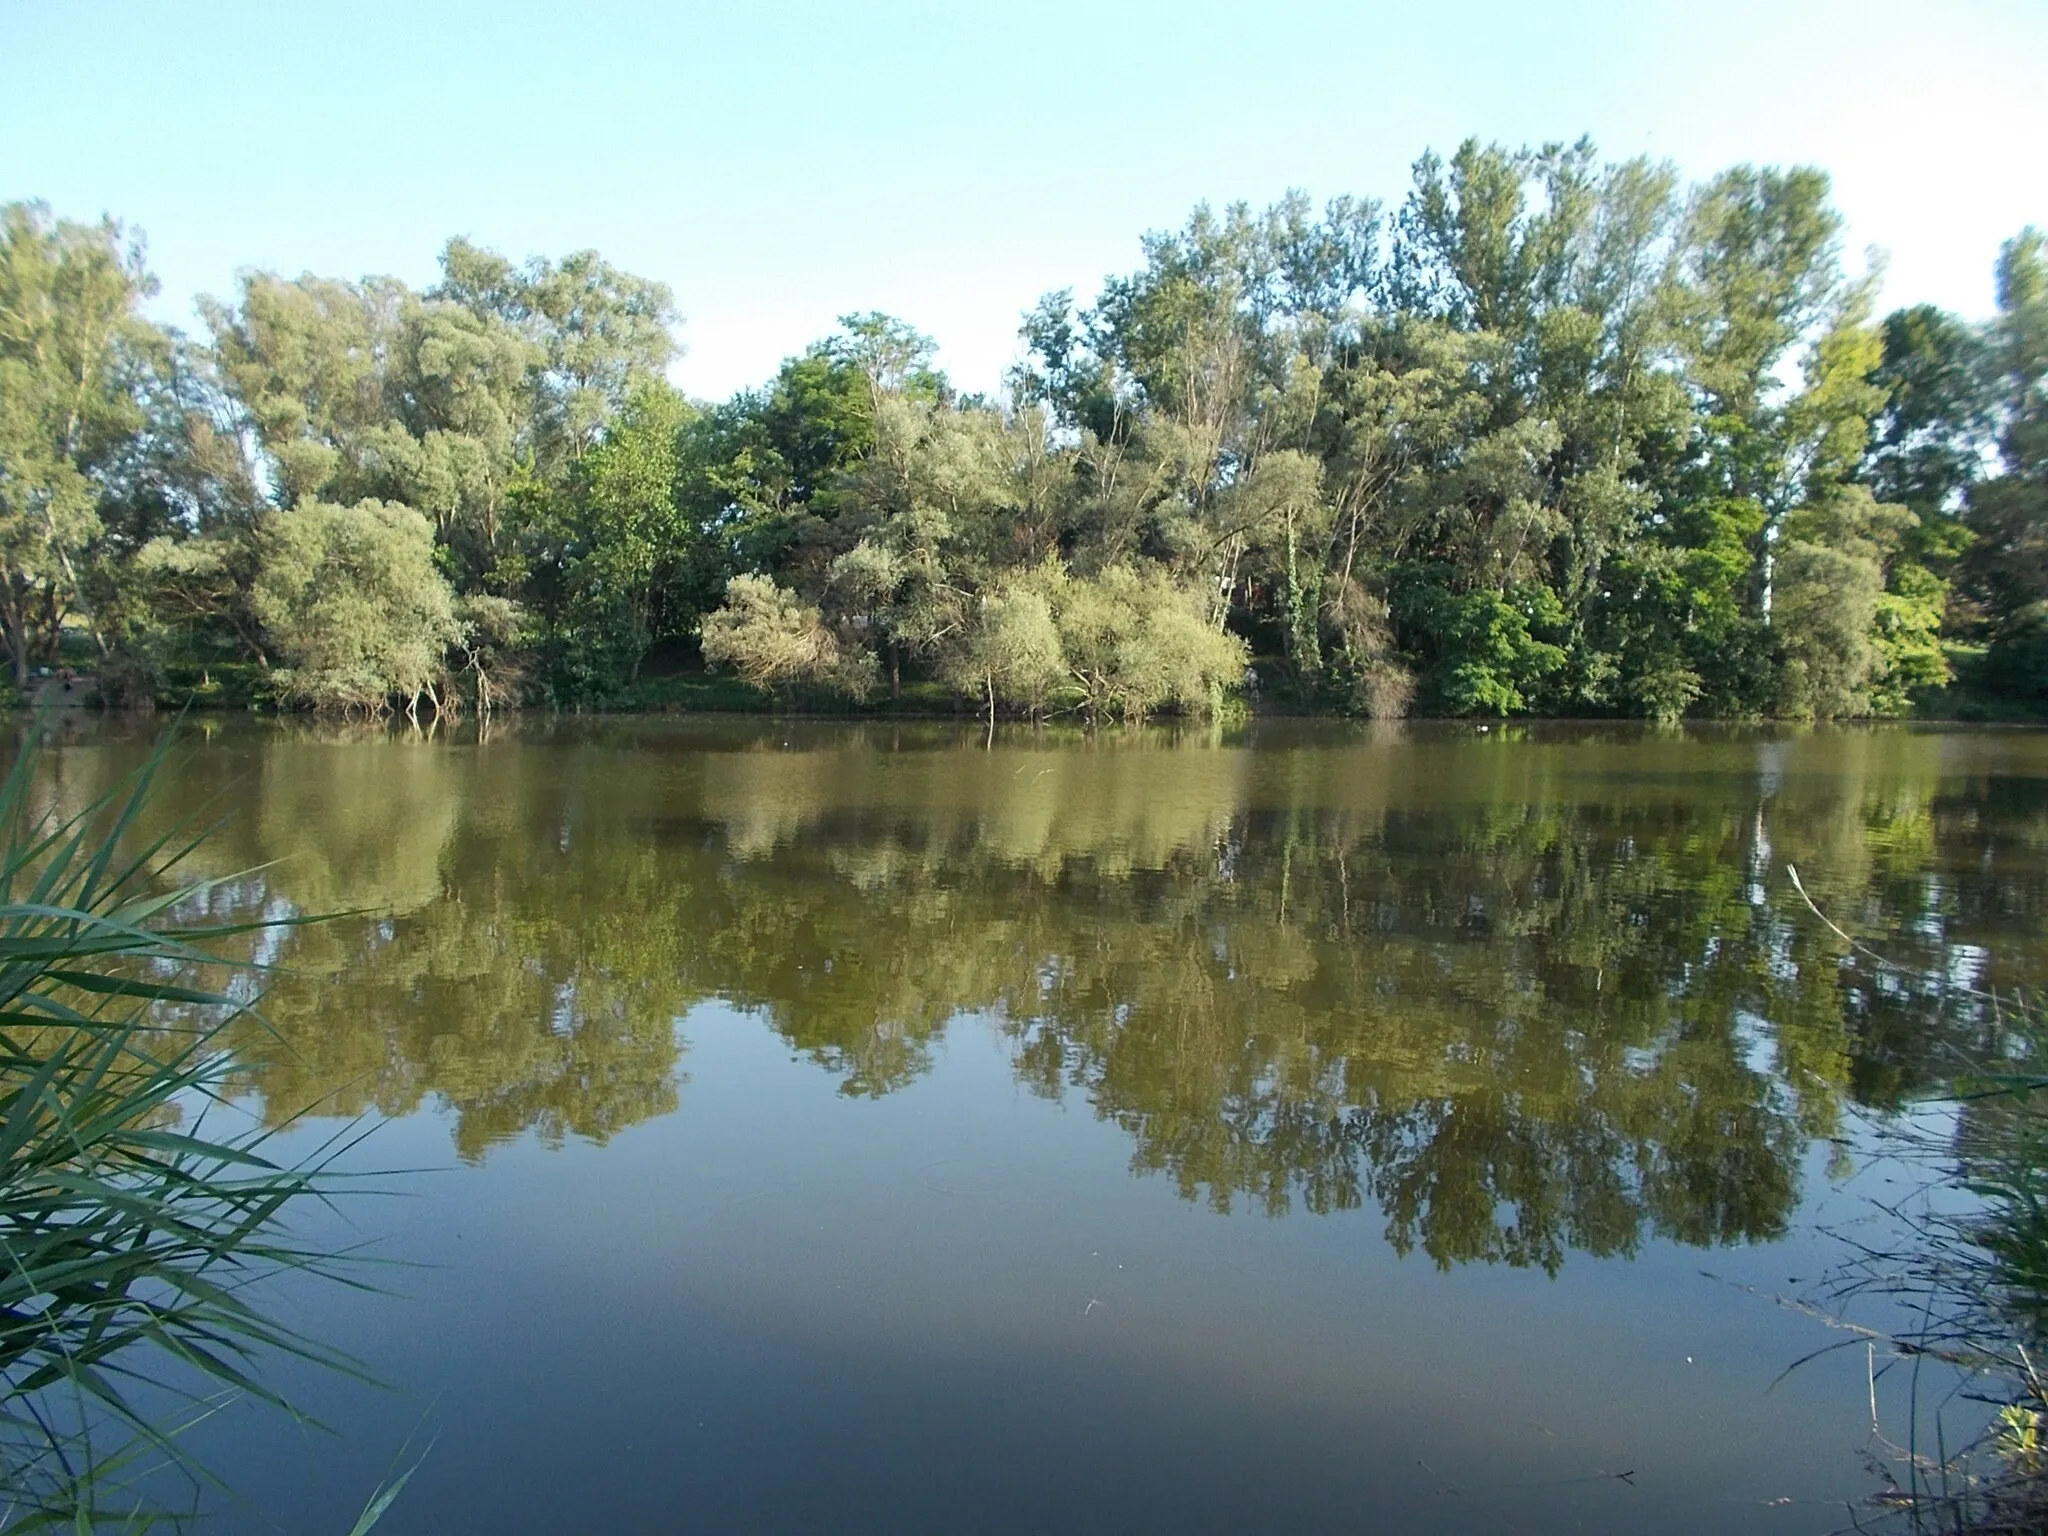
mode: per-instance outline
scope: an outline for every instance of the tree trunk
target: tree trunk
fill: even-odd
[[[3,630],[16,692],[26,691],[29,669],[26,618],[18,588],[10,581],[6,584],[4,600],[0,600],[0,626]]]

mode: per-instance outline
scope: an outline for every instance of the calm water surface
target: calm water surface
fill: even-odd
[[[1982,1027],[1939,984],[2048,982],[2048,734],[1915,730],[1645,732],[1587,729],[1261,727],[1249,733],[1097,739],[788,723],[531,723],[438,739],[211,721],[190,725],[163,812],[227,811],[208,870],[261,869],[218,892],[221,911],[364,913],[269,939],[274,1035],[247,1033],[247,1105],[303,1153],[353,1116],[376,1126],[349,1166],[416,1169],[314,1225],[382,1261],[376,1294],[283,1287],[278,1305],[366,1362],[386,1388],[284,1374],[332,1435],[237,1411],[206,1426],[202,1450],[233,1488],[214,1530],[336,1532],[390,1472],[425,1459],[380,1531],[899,1530],[1831,1531],[1872,1487],[1866,1358],[1845,1351],[1773,1380],[1831,1335],[1768,1297],[1805,1290],[1841,1252],[1818,1229],[1862,1220],[1888,1174],[1865,1156],[1869,1123],[1940,1076],[1950,1044]],[[85,722],[47,764],[57,791],[81,796],[141,758],[148,732]],[[1787,863],[1843,925],[1876,936],[1923,980],[1878,976],[1798,903]],[[1903,1437],[1904,1393],[1883,1381],[1879,1417]]]

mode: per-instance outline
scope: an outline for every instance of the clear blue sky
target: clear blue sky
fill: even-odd
[[[2027,222],[2048,223],[2048,4],[2041,0],[1550,4],[1267,0],[1226,5],[1054,0],[1002,7],[851,0],[717,4],[259,0],[0,0],[0,199],[39,196],[70,217],[111,212],[148,232],[162,318],[190,326],[197,293],[228,293],[240,267],[430,281],[441,242],[458,232],[517,256],[593,246],[621,265],[671,283],[686,318],[677,382],[705,397],[758,381],[849,309],[887,309],[939,338],[943,363],[965,387],[991,387],[1014,352],[1018,314],[1040,294],[1133,266],[1141,231],[1180,222],[1195,201],[1270,200],[1288,187],[1399,198],[1415,155],[1474,134],[1515,144],[1592,134],[1607,153],[1667,156],[1695,178],[1734,161],[1817,163],[1833,173],[1853,252],[1880,246],[1890,258],[1884,299],[1988,312],[1996,244]]]

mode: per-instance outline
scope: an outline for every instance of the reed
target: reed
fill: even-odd
[[[349,1138],[329,1143],[309,1164],[272,1160],[268,1135],[226,1102],[234,1066],[221,1033],[253,1009],[258,967],[229,958],[223,948],[270,924],[206,921],[208,882],[179,876],[198,840],[182,832],[147,838],[140,830],[165,749],[110,795],[71,812],[38,806],[33,731],[0,788],[0,1315],[0,1528],[140,1529],[176,1517],[163,1488],[194,1496],[206,1477],[182,1448],[182,1431],[237,1396],[289,1407],[263,1380],[264,1359],[288,1355],[354,1373],[354,1362],[271,1318],[251,1287],[284,1271],[314,1271],[354,1285],[345,1256],[295,1238],[286,1216],[305,1201],[327,1199],[338,1183],[331,1160]]]

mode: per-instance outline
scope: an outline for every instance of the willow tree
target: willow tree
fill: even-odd
[[[741,575],[728,582],[725,602],[702,620],[701,633],[704,658],[712,665],[731,665],[750,686],[785,689],[796,683],[836,684],[857,695],[865,693],[873,672],[873,655],[845,647],[824,621],[818,609],[766,576]]]
[[[1035,719],[1045,711],[1050,698],[1070,680],[1061,637],[1048,597],[1025,580],[1006,583],[1003,589],[981,596],[957,643],[950,647],[941,672],[961,693],[983,695],[992,727],[1000,702],[1023,710]]]
[[[447,650],[462,637],[453,592],[434,564],[433,527],[423,515],[402,505],[364,501],[348,507],[309,500],[276,515],[269,526],[254,592],[255,608],[286,665],[280,676],[292,695],[316,707],[375,713],[398,701],[414,716],[423,698],[439,710]]]
[[[1091,719],[1110,717],[1136,722],[1165,709],[1196,715],[1213,713],[1241,679],[1249,655],[1242,640],[1209,624],[1200,595],[1184,588],[1162,568],[1114,564],[1092,577],[1074,576],[1050,561],[1018,584],[1017,593],[1036,592],[1050,610],[1072,691]]]
[[[390,277],[348,281],[246,274],[235,306],[205,301],[219,374],[243,428],[261,453],[278,500],[286,506],[310,497],[345,504],[368,498],[400,501],[431,517],[465,574],[481,580],[497,563],[508,494],[518,478],[527,417],[528,374],[540,365],[540,352],[507,324],[450,302],[426,299]]]
[[[660,375],[679,350],[672,331],[678,319],[668,286],[619,269],[592,250],[577,251],[557,261],[540,256],[516,265],[497,253],[457,237],[442,252],[443,280],[428,297],[460,306],[485,326],[507,328],[534,349],[534,363],[527,373],[529,444],[538,467],[547,470],[582,456],[595,446],[641,384]]]

